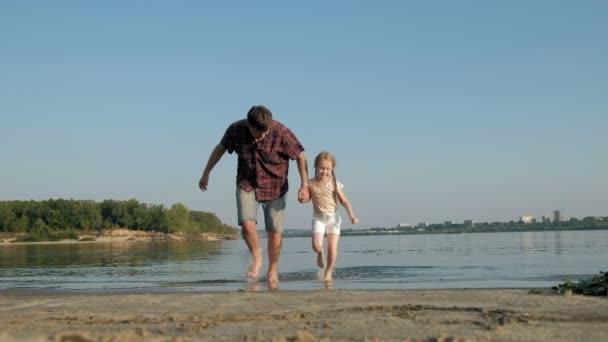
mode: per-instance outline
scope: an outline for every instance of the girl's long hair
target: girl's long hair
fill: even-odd
[[[336,176],[335,174],[336,160],[335,156],[331,153],[326,151],[323,151],[318,154],[315,158],[314,164],[315,168],[315,173],[316,175],[318,171],[317,171],[319,163],[323,160],[327,160],[331,162],[332,164],[332,173],[334,189],[334,198],[336,202],[337,205],[338,203],[338,197],[337,193],[338,188]]]

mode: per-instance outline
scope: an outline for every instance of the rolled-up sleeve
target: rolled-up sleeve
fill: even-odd
[[[289,158],[293,160],[297,159],[300,153],[304,151],[304,147],[302,145],[290,129],[284,126],[283,125],[284,131],[282,144],[283,146],[283,151]]]
[[[234,136],[235,128],[235,124],[231,124],[226,130],[220,142],[221,145],[225,147],[227,152],[230,154],[234,153],[235,147],[235,141]]]

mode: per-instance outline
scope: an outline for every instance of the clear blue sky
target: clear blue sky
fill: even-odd
[[[225,223],[236,224],[234,197],[236,155],[225,155],[211,175],[208,193],[198,190],[197,183],[207,157],[230,123],[243,117],[252,104],[264,104],[300,137],[310,161],[321,150],[333,151],[339,160],[336,172],[362,221],[361,228],[446,220],[509,221],[523,215],[541,216],[559,208],[567,217],[608,216],[608,21],[608,2],[602,1],[222,1],[0,1],[0,200],[64,198],[103,200],[136,198],[142,202],[168,205],[180,202],[192,209],[215,212]],[[312,208],[296,203],[297,168],[291,164],[287,228],[308,228]]]

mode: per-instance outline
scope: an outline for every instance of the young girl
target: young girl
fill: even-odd
[[[334,169],[336,165],[335,157],[329,152],[321,152],[316,157],[314,162],[315,172],[315,177],[309,180],[309,187],[310,195],[313,205],[312,232],[312,248],[317,254],[317,264],[319,268],[325,267],[324,280],[331,283],[333,270],[336,262],[340,231],[341,219],[337,212],[339,201],[346,210],[352,224],[356,224],[360,221],[355,215],[351,204],[342,190],[343,184],[337,181],[334,173]],[[327,254],[327,261],[324,265],[323,254],[323,239],[326,232],[328,241]]]

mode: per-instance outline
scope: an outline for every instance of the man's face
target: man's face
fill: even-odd
[[[264,139],[267,135],[269,131],[270,130],[267,130],[263,131],[256,128],[249,124],[247,124],[249,129],[255,140],[256,141],[260,141]]]

